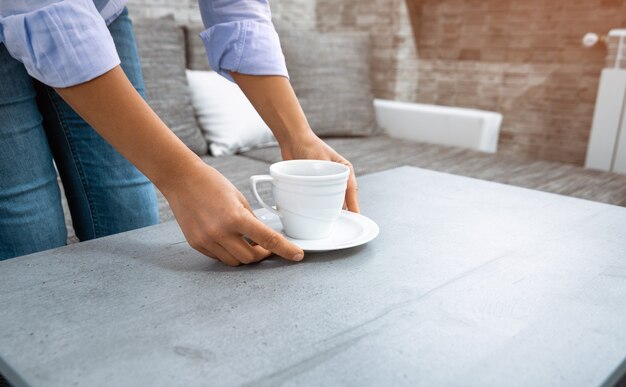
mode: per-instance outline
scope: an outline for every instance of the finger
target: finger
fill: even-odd
[[[254,214],[254,210],[251,207],[248,202],[245,198],[242,198],[242,203],[245,209],[256,218],[256,215]],[[253,247],[259,245],[254,241],[245,236],[243,236],[243,238],[249,245]],[[267,253],[271,254],[271,251]],[[268,250],[262,249],[266,251]]]
[[[257,262],[265,258],[272,253],[259,246],[252,246],[241,237],[237,237],[235,236],[220,242],[221,246],[225,248],[229,253],[242,263],[247,264]]]
[[[194,247],[194,249],[201,253],[209,258],[219,261],[219,260],[216,255],[216,254],[209,250],[202,247]]]
[[[351,173],[348,180],[348,183],[346,192],[345,203],[349,211],[356,212],[354,213],[359,213],[360,211],[358,200],[358,191],[357,182],[354,173]]]
[[[248,244],[248,246],[256,252],[258,258],[255,259],[254,262],[259,262],[268,257],[273,254],[272,253],[272,252],[267,250],[264,248],[260,246],[255,244],[254,246]]]
[[[217,243],[212,243],[205,247],[198,247],[195,249],[206,255],[212,258],[217,259],[226,264],[235,267],[241,265],[241,262],[236,259],[225,249]]]
[[[252,215],[248,217],[246,221],[242,222],[241,227],[241,232],[249,238],[265,249],[285,259],[293,261],[301,261],[304,257],[304,253],[301,248],[290,242],[281,234],[275,231],[263,223]]]
[[[242,203],[244,207],[252,216],[256,218],[254,211],[247,201],[243,195],[242,196]],[[257,245],[256,242],[255,242],[244,236],[244,240],[246,240],[249,244],[253,246]]]
[[[241,202],[245,209],[249,211],[249,212],[253,214],[254,213],[253,210],[250,205],[248,201],[241,194]]]

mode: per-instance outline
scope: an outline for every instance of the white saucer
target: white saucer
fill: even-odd
[[[364,244],[374,239],[379,234],[379,227],[374,221],[362,215],[343,210],[334,225],[329,238],[314,240],[301,240],[288,237],[286,238],[301,248],[306,252],[319,252],[350,248]],[[253,211],[256,217],[271,228],[284,234],[282,224],[279,217],[265,209],[261,208]]]

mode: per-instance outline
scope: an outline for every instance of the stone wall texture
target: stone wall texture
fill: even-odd
[[[469,107],[498,111],[504,115],[499,147],[501,152],[511,152],[545,159],[583,164],[592,120],[600,74],[607,61],[607,46],[601,43],[591,48],[582,48],[581,40],[586,31],[605,35],[612,28],[626,27],[626,0],[529,0],[525,1],[505,0],[421,0],[418,23],[419,71],[420,78],[416,100],[420,102]]]
[[[583,164],[589,135],[601,69],[615,56],[616,40],[609,42],[609,51],[604,43],[588,49],[582,48],[581,39],[586,32],[605,34],[612,28],[626,27],[626,0],[361,0],[272,0],[273,17],[278,23],[299,28],[315,28],[321,31],[369,31],[372,37],[372,60],[375,97],[483,109],[501,112],[504,116],[499,146],[500,152],[520,154],[538,158]],[[197,0],[129,0],[129,7],[135,17],[156,17],[171,13],[182,23],[200,20]],[[417,30],[417,53],[411,19]]]
[[[371,34],[372,52],[372,63],[374,95],[378,98],[413,101],[417,98],[418,60],[410,20],[406,5],[405,0],[369,0],[365,1],[343,0],[317,0],[316,12],[317,16],[317,28],[321,31],[366,31]]]
[[[315,29],[322,31],[366,31],[372,34],[372,59],[375,96],[379,98],[396,99],[414,101],[417,97],[417,54],[405,0],[369,0],[365,1],[349,0],[271,0],[273,18],[280,26]],[[181,24],[201,20],[198,9],[197,0],[129,0],[128,6],[133,17],[158,17],[172,13]]]

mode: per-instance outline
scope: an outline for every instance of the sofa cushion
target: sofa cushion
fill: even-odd
[[[313,130],[320,136],[366,136],[382,132],[376,123],[373,101],[373,94],[370,80],[369,35],[362,33],[322,33],[311,31],[281,29],[280,33],[281,43],[288,68],[292,85]]]
[[[185,71],[185,58],[183,30],[175,24],[173,16],[159,19],[140,19],[135,22],[135,33],[142,64],[142,69],[148,102],[158,115],[189,148],[196,153],[202,155],[207,153],[208,147],[196,122],[191,103]]]
[[[208,61],[206,50],[203,42],[199,35],[206,29],[202,23],[191,23],[184,27],[185,34],[186,56],[186,67],[192,70],[207,71],[211,70]]]
[[[191,98],[197,121],[210,148],[211,155],[216,156],[230,155],[260,146],[275,145],[276,141],[271,131],[239,87],[213,71],[206,71],[186,70],[191,94]]]
[[[325,139],[328,144],[353,163],[357,176],[385,170],[390,168],[407,165],[534,189],[622,206],[626,206],[626,176],[612,173],[589,170],[577,166],[508,155],[494,155],[466,149],[406,141],[383,136],[364,138],[337,138]],[[278,147],[245,151],[244,156],[271,163],[281,160]]]

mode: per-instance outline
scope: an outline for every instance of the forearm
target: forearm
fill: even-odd
[[[244,263],[256,262],[267,257],[272,252],[288,259],[298,261],[303,258],[303,251],[254,217],[249,205],[241,193],[217,171],[205,164],[180,141],[154,113],[132,86],[121,69],[118,67],[95,79],[73,87],[57,89],[60,95],[115,148],[157,185],[166,197],[183,233],[191,246],[202,253],[234,266]],[[243,239],[243,234],[258,244],[253,246]]]
[[[273,132],[280,145],[283,159],[313,159],[328,160],[348,165],[351,171],[346,194],[346,208],[351,211],[359,212],[356,178],[353,167],[349,162],[316,136],[311,129],[288,79],[281,76],[255,76],[232,72],[231,75],[263,119]]]
[[[295,142],[299,142],[313,135],[309,125],[288,79],[281,76],[256,76],[237,73],[231,73],[233,78],[274,134],[282,148],[290,145]]]
[[[152,110],[137,92],[119,66],[99,77],[76,86],[56,89],[60,96],[104,138],[127,159],[141,171],[162,190],[175,183],[172,178],[180,175],[179,171],[185,171],[185,165],[200,161],[169,129]]]

